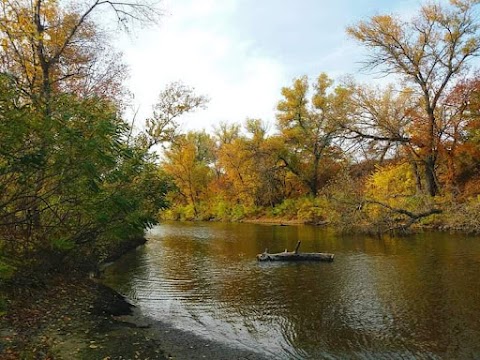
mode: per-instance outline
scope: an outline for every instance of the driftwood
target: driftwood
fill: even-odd
[[[285,251],[281,253],[268,253],[268,249],[265,249],[264,253],[257,255],[257,260],[260,261],[321,261],[332,262],[334,258],[334,254],[324,253],[302,253],[298,252],[301,242],[302,241],[298,241],[297,245],[294,251],[288,252],[286,248]]]

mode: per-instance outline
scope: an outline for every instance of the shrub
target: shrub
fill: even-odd
[[[306,197],[297,200],[298,203],[297,208],[297,218],[306,222],[315,224],[321,222],[325,221],[327,218],[326,214],[328,207],[325,197],[319,197],[315,198],[311,197]]]

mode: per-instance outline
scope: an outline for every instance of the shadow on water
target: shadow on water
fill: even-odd
[[[427,233],[400,239],[389,238],[379,239],[360,236],[336,236],[331,230],[306,226],[269,226],[253,224],[185,223],[167,223],[152,229],[147,245],[123,258],[106,271],[106,281],[135,300],[144,311],[153,317],[207,337],[258,350],[280,358],[341,358],[350,357],[370,359],[387,358],[472,358],[480,357],[480,324],[478,317],[480,306],[480,239],[437,233]],[[301,251],[310,252],[323,251],[337,254],[333,263],[257,263],[254,256],[267,248],[273,252],[294,248],[298,240],[302,240]]]

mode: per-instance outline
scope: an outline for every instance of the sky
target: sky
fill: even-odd
[[[420,4],[419,0],[205,0],[164,0],[161,5],[164,15],[159,25],[152,28],[138,30],[133,34],[123,36],[118,39],[118,45],[130,70],[130,75],[126,82],[128,88],[134,95],[134,105],[138,112],[137,120],[149,117],[160,92],[169,82],[178,81],[195,88],[196,93],[208,96],[210,101],[207,109],[198,111],[181,119],[184,130],[213,130],[220,122],[233,123],[244,123],[247,118],[260,118],[274,128],[276,105],[281,98],[281,87],[290,86],[294,78],[306,75],[312,80],[324,71],[332,78],[338,80],[347,75],[352,75],[360,81],[372,81],[372,75],[362,71],[361,61],[365,59],[365,53],[345,32],[346,27],[376,14],[395,13],[404,15],[415,12]]]

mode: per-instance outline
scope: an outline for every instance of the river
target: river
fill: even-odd
[[[104,281],[129,297],[149,316],[207,338],[254,350],[278,359],[341,359],[345,358],[368,359],[469,359],[480,358],[480,238],[431,232],[403,238],[375,238],[357,235],[336,235],[332,230],[310,226],[273,226],[252,224],[196,223],[166,223],[149,230],[147,244],[122,258],[106,270]],[[334,263],[258,263],[255,256],[266,248],[273,252],[293,249],[298,240],[302,241],[300,251],[335,253]]]

